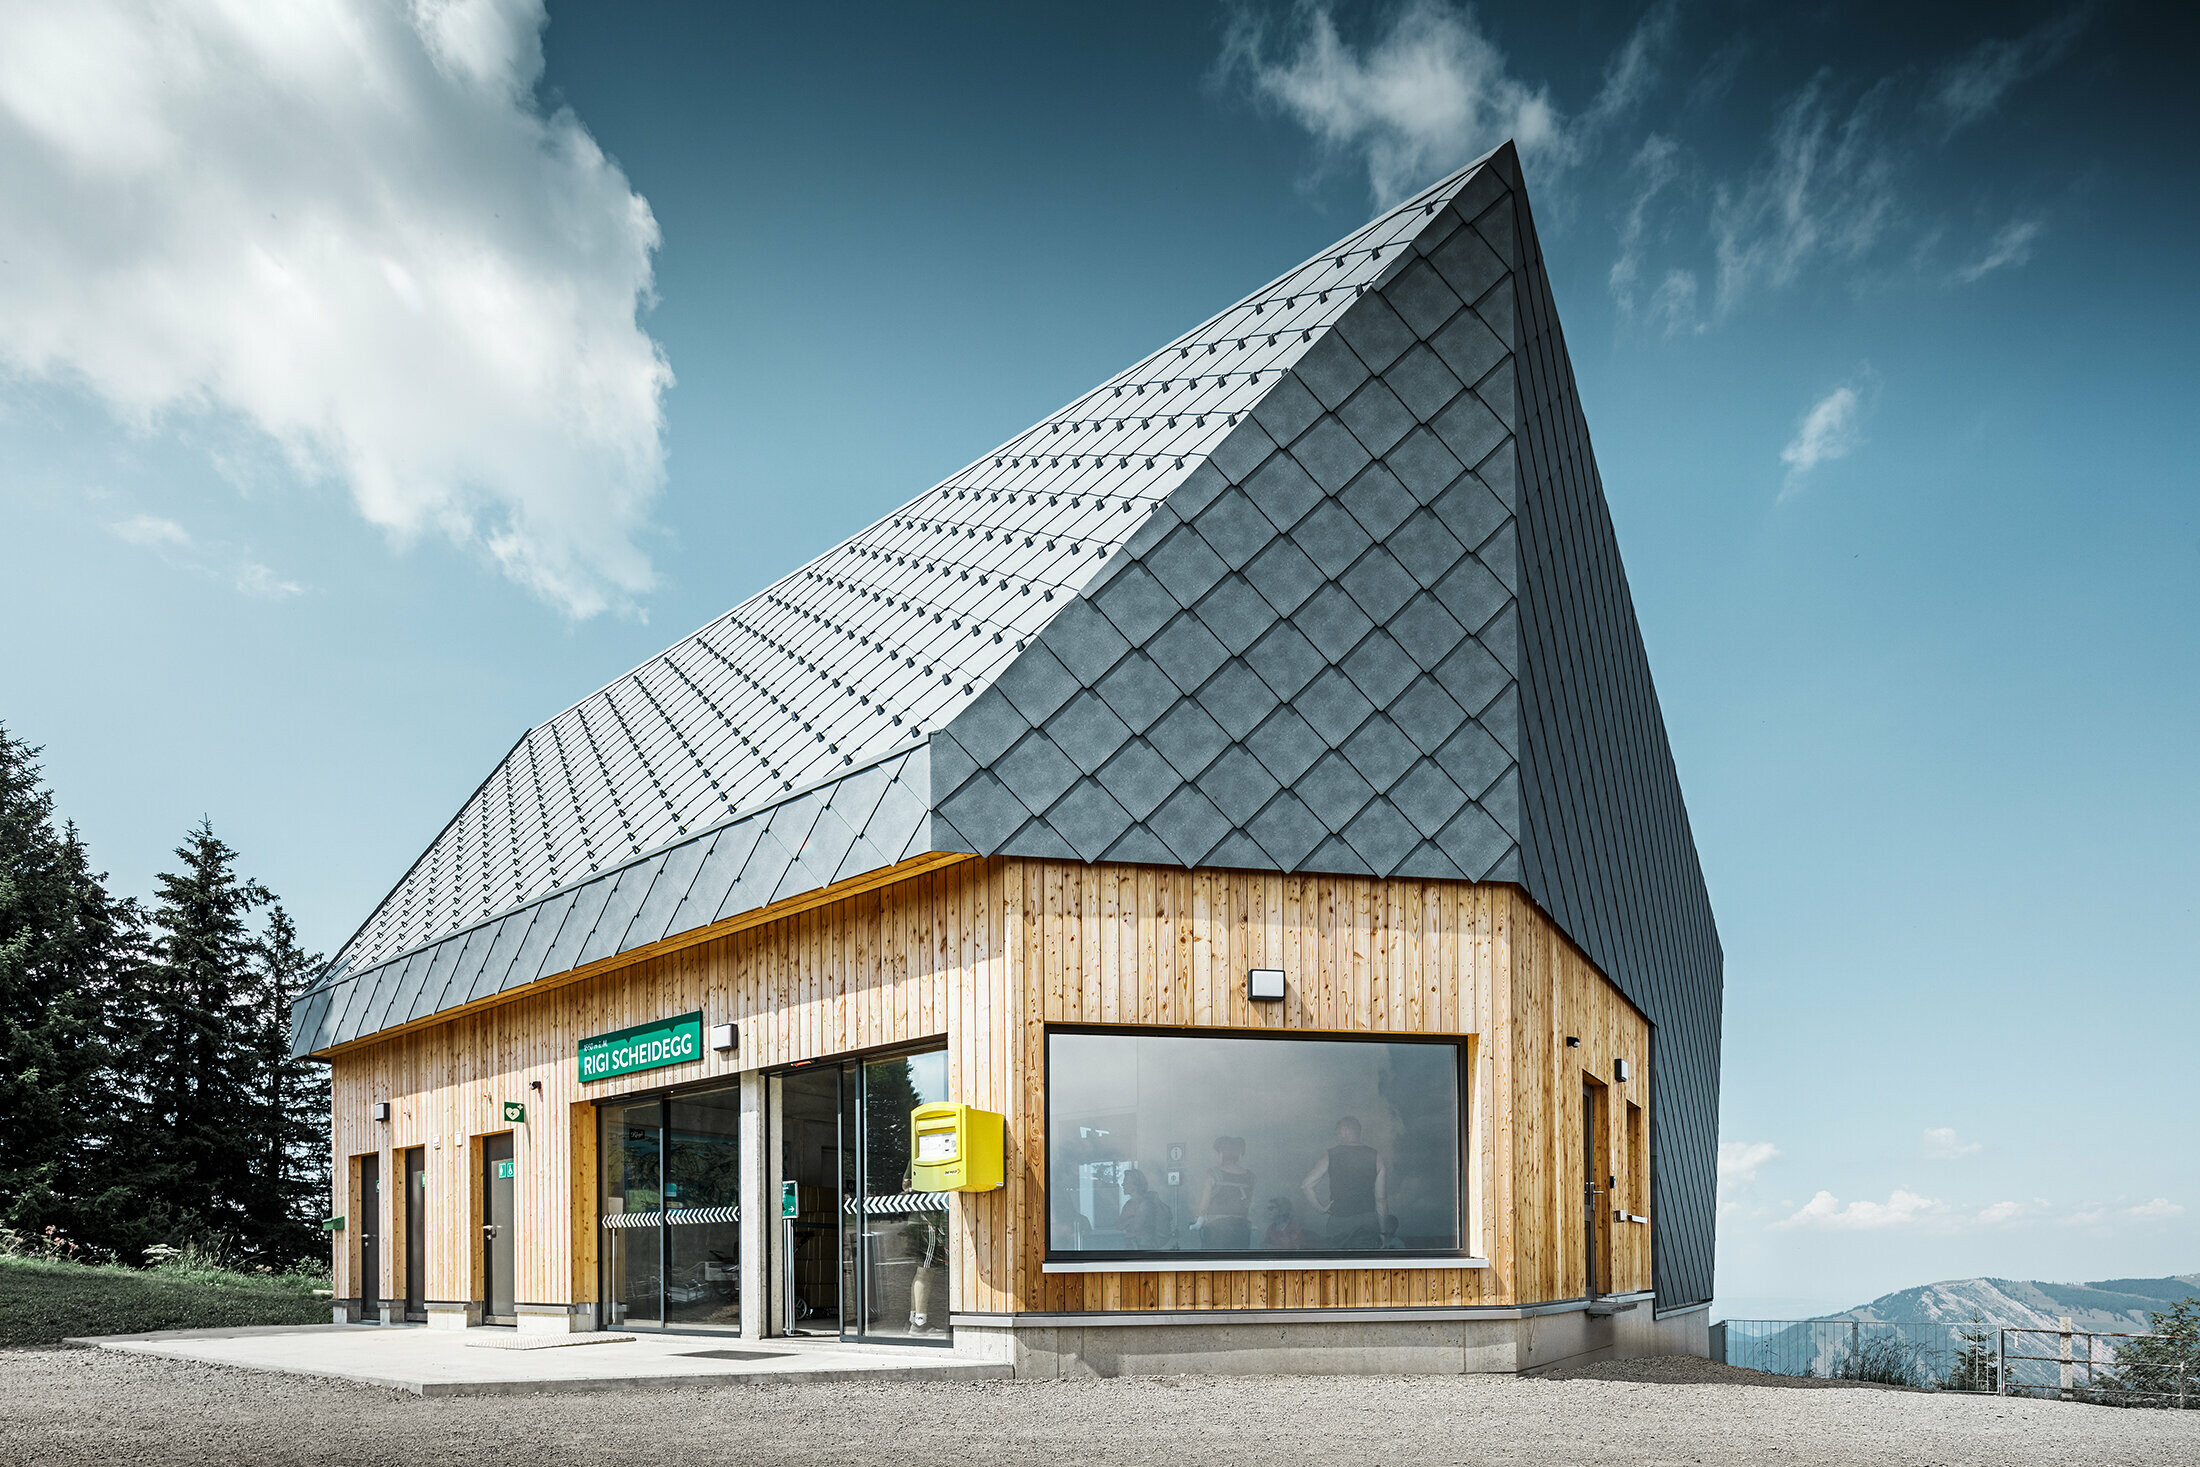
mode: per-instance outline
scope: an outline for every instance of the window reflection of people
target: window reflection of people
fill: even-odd
[[[1337,1143],[1328,1149],[1301,1186],[1311,1205],[1329,1216],[1329,1245],[1341,1249],[1376,1249],[1382,1244],[1380,1220],[1386,1210],[1387,1177],[1383,1162],[1376,1148],[1362,1143],[1362,1128],[1356,1116],[1341,1117],[1336,1128]],[[1328,1199],[1325,1205],[1317,1188],[1326,1178]]]
[[[1307,1236],[1303,1224],[1295,1217],[1289,1200],[1283,1196],[1270,1197],[1265,1205],[1264,1248],[1270,1250],[1301,1250],[1307,1246]]]
[[[1207,1172],[1199,1205],[1197,1221],[1201,1249],[1245,1249],[1251,1246],[1250,1210],[1255,1177],[1243,1164],[1247,1144],[1242,1137],[1220,1136],[1212,1142],[1218,1163]]]
[[[1125,1197],[1119,1216],[1119,1225],[1129,1249],[1159,1249],[1167,1246],[1171,1229],[1169,1208],[1154,1193],[1143,1172],[1133,1168],[1125,1171],[1120,1180]]]

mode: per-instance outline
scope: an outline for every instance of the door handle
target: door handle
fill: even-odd
[[[483,1229],[484,1233],[492,1237],[498,1235],[501,1226],[494,1224],[484,1224]]]

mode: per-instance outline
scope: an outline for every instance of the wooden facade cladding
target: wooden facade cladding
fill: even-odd
[[[1612,1249],[1603,1293],[1650,1288],[1649,1224],[1614,1220],[1614,1204],[1647,1197],[1650,1027],[1517,887],[1499,885],[993,858],[948,864],[547,989],[354,1045],[332,1054],[335,1211],[360,1217],[356,1157],[382,1154],[384,1239],[401,1236],[399,1153],[424,1147],[430,1215],[426,1289],[431,1304],[480,1300],[480,1140],[513,1131],[519,1303],[571,1305],[596,1298],[595,1101],[858,1051],[935,1041],[948,1045],[950,1094],[1008,1117],[1008,1183],[997,1192],[955,1196],[954,1312],[1509,1305],[1578,1298],[1587,1291],[1583,1195],[1583,1079],[1598,1081],[1610,1194],[1599,1195]],[[1468,1054],[1468,1247],[1487,1267],[1044,1274],[1044,1042],[1050,1023],[1459,1036]],[[695,1009],[741,1028],[737,1052],[582,1086],[574,1057],[581,1038]],[[1244,992],[1249,967],[1282,967],[1287,1000],[1256,1006]],[[336,1295],[357,1298],[355,1234],[338,1233]],[[401,1249],[384,1247],[380,1297],[403,1294]],[[501,1120],[505,1101],[527,1105],[525,1125]]]

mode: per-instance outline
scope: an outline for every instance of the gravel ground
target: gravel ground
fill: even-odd
[[[1540,1377],[1168,1379],[1056,1382],[671,1387],[627,1394],[424,1400],[365,1387],[88,1350],[0,1351],[0,1463],[51,1464],[482,1464],[772,1463],[776,1467],[1032,1462],[1060,1466],[1223,1464],[1608,1463],[1639,1467],[1686,1463],[1860,1464],[2113,1463],[2123,1467],[2200,1462],[2200,1414],[2128,1411],[2061,1403],[1961,1397],[1880,1388],[1792,1389],[1774,1378],[1694,1359],[1632,1360]]]

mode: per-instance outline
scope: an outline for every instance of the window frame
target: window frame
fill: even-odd
[[[1372,1031],[1078,1023],[1047,1023],[1041,1031],[1041,1116],[1044,1140],[1039,1170],[1042,1197],[1043,1267],[1063,1266],[1091,1272],[1183,1271],[1202,1262],[1224,1271],[1282,1271],[1296,1267],[1330,1270],[1358,1267],[1374,1269],[1425,1268],[1435,1264],[1462,1268],[1487,1266],[1472,1250],[1474,1189],[1471,1170],[1473,1141],[1472,1096],[1474,1033],[1404,1034]],[[1447,1249],[1384,1249],[1343,1253],[1329,1248],[1208,1250],[1180,1249],[1133,1251],[1090,1250],[1060,1251],[1054,1247],[1052,1150],[1054,1134],[1052,1040],[1057,1034],[1141,1037],[1429,1045],[1452,1050],[1458,1136],[1455,1205],[1459,1246]]]

